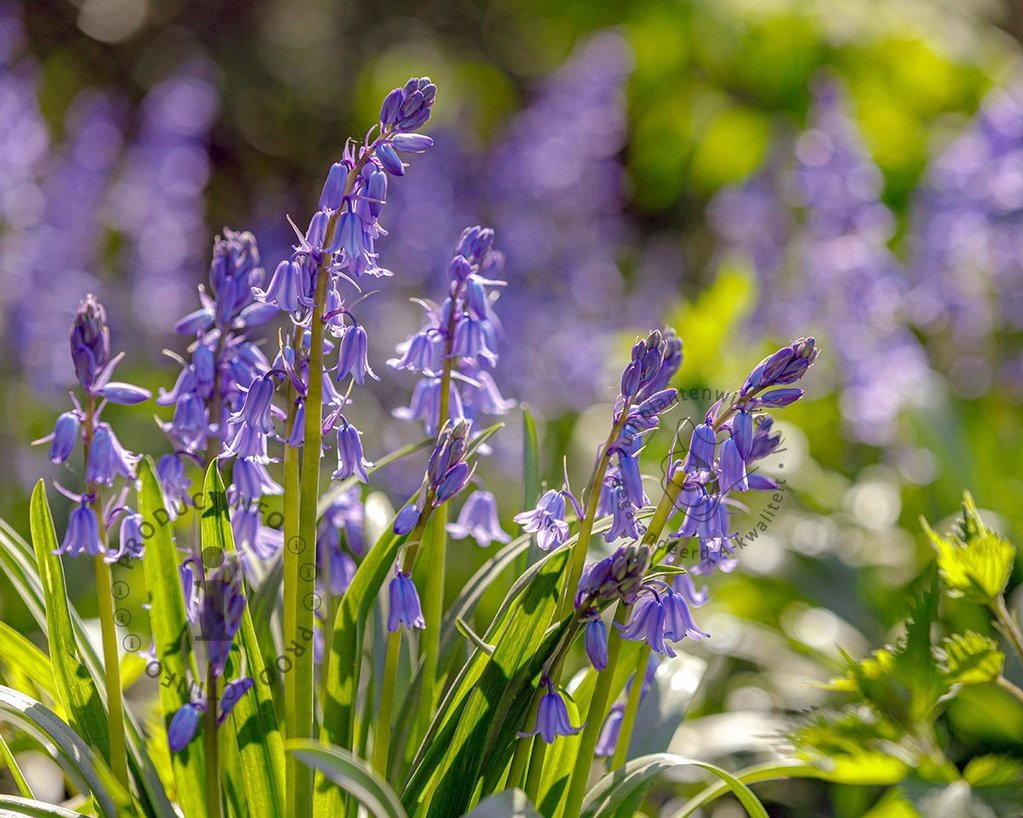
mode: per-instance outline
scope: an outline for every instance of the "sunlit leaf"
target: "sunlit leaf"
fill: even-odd
[[[971,631],[961,634],[955,634],[945,639],[943,645],[945,656],[945,669],[948,680],[954,684],[979,684],[993,681],[1001,674],[1005,657],[994,640]]]

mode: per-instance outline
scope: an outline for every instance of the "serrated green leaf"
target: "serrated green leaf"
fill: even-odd
[[[0,718],[26,732],[38,741],[55,745],[57,749],[54,760],[75,784],[80,792],[92,796],[103,815],[115,818],[136,814],[131,799],[101,760],[97,759],[84,740],[75,731],[41,703],[11,688],[0,686]]]
[[[949,682],[953,684],[980,684],[993,681],[1001,674],[1004,663],[1004,655],[994,640],[971,631],[961,634],[954,634],[944,640],[945,670]]]
[[[1023,761],[1012,757],[996,755],[986,755],[973,757],[967,764],[963,772],[963,779],[973,787],[995,787],[1016,784],[1020,784],[1023,779]]]
[[[285,779],[285,764],[283,742],[276,720],[274,705],[266,678],[261,647],[246,605],[238,633],[241,649],[245,657],[246,673],[256,681],[251,692],[241,697],[234,707],[228,722],[235,735],[239,754],[249,814],[260,817],[284,815]],[[225,487],[217,466],[217,461],[213,461],[208,469],[204,483],[205,506],[201,517],[201,539],[204,555],[210,547],[232,554],[236,552]],[[306,649],[312,650],[311,640]]]
[[[179,557],[168,525],[159,525],[157,511],[164,507],[164,500],[151,460],[147,457],[139,469],[138,505],[141,516],[153,526],[153,535],[146,541],[143,563],[150,604],[150,617],[156,661],[160,664],[157,678],[164,730],[181,707],[190,701],[189,679],[194,677],[188,658],[190,645],[182,583],[179,570]],[[203,818],[208,814],[204,795],[205,777],[204,750],[202,741],[194,741],[181,751],[170,755],[178,802],[187,818]]]
[[[82,659],[78,640],[71,619],[61,560],[55,552],[58,544],[43,481],[39,479],[31,496],[30,513],[31,533],[45,605],[48,641],[52,648],[51,663],[57,696],[73,728],[105,758],[109,758],[110,748],[106,712],[97,687],[89,676]]]
[[[696,767],[709,771],[724,781],[751,818],[768,818],[768,814],[759,800],[749,787],[734,776],[721,768],[709,763],[689,759],[672,754],[662,753],[640,757],[629,762],[623,767],[604,777],[590,790],[584,801],[580,818],[613,818],[617,809],[628,799],[648,786],[656,775],[663,771],[681,767]]]
[[[1015,560],[1015,549],[1010,542],[984,526],[968,494],[964,506],[963,537],[956,534],[945,537],[938,535],[925,520],[921,519],[922,526],[936,553],[938,566],[944,586],[949,596],[965,598],[987,604],[991,603],[1004,592]]]
[[[347,751],[308,740],[298,741],[288,741],[287,751],[293,754],[303,763],[321,772],[343,790],[356,798],[374,818],[408,818],[399,799],[387,782],[378,776],[366,762]]]

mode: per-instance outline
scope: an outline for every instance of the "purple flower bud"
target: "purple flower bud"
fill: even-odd
[[[194,335],[199,332],[208,328],[213,324],[215,318],[214,314],[211,310],[204,307],[197,310],[185,316],[175,324],[175,331],[180,334],[189,335]]]
[[[625,707],[624,703],[616,703],[611,709],[603,725],[595,750],[595,756],[600,757],[609,757],[614,754],[617,744],[624,715]]]
[[[319,208],[335,211],[339,208],[341,204],[348,172],[348,168],[340,162],[336,162],[331,166],[319,200]]]
[[[237,497],[251,501],[266,496],[279,495],[283,493],[283,488],[273,480],[264,464],[249,458],[240,458],[235,462],[232,472],[232,483],[231,490],[232,498]]]
[[[54,553],[74,556],[89,555],[95,557],[104,552],[104,545],[100,538],[98,519],[94,511],[90,506],[82,504],[71,511],[67,528],[61,545]]]
[[[789,384],[799,380],[816,358],[819,352],[812,337],[798,339],[788,346],[781,349],[761,361],[748,376],[740,392],[740,397],[747,397],[771,386]]]
[[[188,702],[180,708],[173,716],[167,729],[168,742],[171,752],[180,752],[193,740],[198,729],[203,711],[198,706]]]
[[[393,124],[395,121],[405,95],[401,88],[395,88],[386,96],[381,109],[380,116],[380,120],[381,127]]]
[[[636,409],[636,414],[643,418],[655,418],[672,408],[677,401],[678,391],[673,388],[668,388],[660,391],[645,399]]]
[[[457,254],[452,259],[449,265],[448,273],[451,280],[457,282],[465,281],[472,273],[473,269],[472,265],[462,254]]]
[[[375,380],[379,380],[368,363],[368,344],[367,333],[362,325],[355,325],[346,330],[341,342],[336,376],[339,380],[351,374],[357,384],[363,385],[367,374]]]
[[[54,463],[64,463],[73,453],[80,436],[80,423],[77,413],[68,411],[61,414],[58,418],[55,425],[48,457]]]
[[[453,497],[465,487],[472,475],[472,470],[468,463],[461,462],[449,469],[437,486],[434,503],[435,506],[442,504]]]
[[[376,154],[385,170],[390,174],[394,176],[403,176],[405,173],[405,166],[392,147],[385,143],[378,146]]]
[[[771,390],[762,394],[756,399],[760,406],[780,408],[791,404],[801,398],[804,393],[803,389],[795,388],[782,388]]]
[[[504,544],[510,541],[509,535],[500,527],[496,499],[492,493],[482,490],[471,492],[463,505],[457,522],[448,524],[447,529],[453,538],[460,539],[470,537],[474,538],[480,547],[488,547],[493,540]]]
[[[77,378],[86,391],[91,391],[97,379],[109,361],[110,353],[109,331],[105,310],[93,295],[89,294],[81,303],[74,317],[70,334],[71,353]]]
[[[635,397],[639,390],[641,383],[641,365],[636,361],[630,361],[623,373],[621,383],[621,394],[623,398],[630,400]]]
[[[649,504],[649,500],[644,490],[638,461],[636,457],[620,453],[618,461],[619,475],[624,486],[627,497],[632,506],[639,508]]]
[[[306,234],[306,240],[309,245],[314,248],[323,248],[326,237],[326,231],[329,220],[328,214],[322,210],[318,210],[311,219]]]
[[[411,576],[399,570],[389,584],[388,591],[390,605],[387,626],[389,632],[397,632],[403,625],[409,629],[416,628],[421,629],[426,628],[417,591]]]
[[[103,559],[110,564],[126,557],[141,559],[144,553],[144,539],[141,528],[143,521],[142,515],[127,509],[122,518],[119,530],[118,550],[114,553],[110,553]]]
[[[337,436],[338,468],[332,475],[332,479],[346,479],[354,474],[360,482],[368,482],[368,468],[374,465],[365,459],[361,439],[361,435],[354,425],[345,422],[338,429]]]
[[[363,229],[362,222],[358,215],[350,210],[341,214],[337,224],[337,234],[340,247],[344,249],[350,260],[354,260],[360,258],[366,250],[363,241]]]
[[[393,526],[393,532],[399,536],[405,536],[412,531],[418,523],[420,518],[420,511],[415,505],[408,505],[399,512],[396,517]]]
[[[584,725],[577,727],[572,726],[569,717],[566,704],[549,679],[544,679],[543,683],[547,685],[548,691],[541,699],[539,704],[535,729],[530,732],[522,732],[518,734],[520,738],[530,737],[539,735],[545,743],[550,744],[559,736],[565,736],[574,735],[581,731]]]
[[[773,480],[759,473],[755,472],[748,475],[747,481],[750,490],[769,491],[773,491],[778,488],[778,484]]]
[[[749,457],[745,459],[750,462],[766,457],[775,451],[781,443],[781,432],[773,432],[773,418],[765,415],[759,417],[755,427]]]
[[[151,392],[143,388],[122,382],[108,382],[98,391],[101,396],[112,403],[122,405],[134,405],[148,400],[151,396]]]
[[[586,625],[584,639],[587,655],[594,669],[599,672],[606,668],[608,659],[608,635],[606,627],[602,620],[598,618],[591,621]]]
[[[156,471],[158,480],[162,488],[167,504],[172,506],[180,500],[187,499],[188,491],[191,485],[191,479],[186,476],[184,464],[181,458],[173,454],[162,455],[158,462]]]
[[[433,146],[434,142],[429,136],[418,134],[398,134],[391,139],[391,143],[396,151],[408,153],[423,153]]]
[[[217,724],[222,725],[226,720],[238,702],[254,685],[254,680],[250,677],[243,677],[232,682],[225,686],[219,701],[219,711],[217,719]]]

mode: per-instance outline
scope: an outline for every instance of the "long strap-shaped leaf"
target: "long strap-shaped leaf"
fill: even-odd
[[[11,816],[25,816],[29,818],[85,818],[82,813],[36,800],[8,795],[0,795],[0,815],[4,818]]]
[[[163,508],[163,496],[151,462],[148,457],[140,468],[139,511],[143,518],[153,526],[153,534],[146,543],[143,562],[150,603],[150,617],[156,657],[159,665],[159,697],[166,728],[177,711],[190,700],[189,668],[185,653],[188,648],[187,618],[179,567],[179,559],[169,526],[160,524],[157,512]],[[205,818],[207,811],[203,791],[205,778],[202,742],[196,741],[171,757],[178,801],[186,818]]]
[[[486,798],[479,803],[472,811],[466,814],[463,818],[541,818],[540,814],[529,801],[525,793],[518,789],[510,789]]]
[[[255,681],[252,692],[239,699],[232,712],[230,721],[235,730],[250,815],[262,818],[284,815],[285,769],[283,742],[277,723],[260,646],[247,605],[243,612],[239,635],[248,673]],[[236,551],[230,520],[225,487],[214,460],[207,472],[204,485],[205,501],[201,519],[201,538],[203,550],[212,547],[231,553]]]
[[[97,686],[82,671],[83,663],[70,614],[61,559],[55,553],[58,545],[43,481],[39,479],[31,496],[30,517],[32,539],[45,602],[47,634],[51,650],[50,659],[58,698],[74,729],[105,758],[109,758],[109,740],[107,719]]]
[[[0,565],[40,628],[46,631],[47,623],[43,590],[36,566],[32,548],[6,521],[0,518]],[[139,723],[129,709],[126,713],[130,765],[148,814],[162,818],[176,818],[176,814],[168,799],[161,780],[145,748],[145,743]],[[88,675],[97,689],[101,689],[102,667],[94,647],[86,637],[84,627],[73,606],[68,608]]]
[[[95,758],[92,751],[79,735],[41,703],[11,688],[0,686],[0,718],[13,724],[39,741],[56,745],[58,751],[54,759],[83,794],[91,794],[103,815],[112,818],[134,815],[131,799],[102,762]]]
[[[692,766],[710,771],[724,782],[746,811],[750,818],[770,818],[759,800],[749,787],[730,773],[712,764],[666,753],[641,756],[601,779],[585,797],[580,818],[612,818],[619,807],[629,798],[651,783],[654,776],[667,769]]]
[[[369,812],[374,818],[407,818],[400,801],[387,782],[378,776],[366,762],[349,752],[336,747],[328,746],[306,740],[288,741],[287,750],[295,755],[304,764],[318,770],[342,789],[355,797]]]

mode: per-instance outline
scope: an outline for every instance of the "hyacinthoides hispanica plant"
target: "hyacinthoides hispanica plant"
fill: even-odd
[[[172,798],[185,818],[245,815],[355,816],[362,805],[378,816],[461,816],[493,795],[520,787],[546,816],[609,815],[663,764],[696,764],[673,756],[628,760],[630,739],[660,656],[674,657],[678,641],[708,637],[691,612],[708,598],[691,579],[736,568],[736,541],[730,515],[740,493],[776,487],[754,467],[781,443],[768,412],[800,399],[799,381],[818,355],[813,339],[800,339],[767,357],[693,428],[684,457],[669,451],[661,496],[651,503],[642,467],[650,434],[675,407],[683,343],[672,331],[654,331],[634,344],[590,479],[577,496],[568,483],[526,497],[537,505],[514,516],[523,533],[510,539],[478,468],[498,425],[482,428],[481,417],[504,415],[513,404],[499,393],[501,256],[492,230],[471,226],[457,239],[440,303],[421,300],[427,323],[386,364],[418,375],[410,403],[393,414],[423,424],[428,439],[368,462],[360,432],[346,416],[354,388],[376,377],[368,355],[368,329],[357,317],[362,278],[387,275],[375,253],[388,179],[406,171],[399,154],[426,151],[431,140],[415,132],[428,120],[436,89],[427,79],[414,79],[386,97],[378,123],[363,142],[349,144],[329,172],[316,212],[290,255],[267,276],[253,235],[227,230],[217,240],[199,308],[176,325],[190,341],[174,386],[156,399],[171,415],[160,424],[173,446],[155,462],[126,452],[100,415],[108,402],[139,404],[149,393],[113,380],[105,313],[92,297],[84,301],[72,328],[72,355],[85,398],[59,418],[50,442],[53,461],[67,462],[80,439],[87,455],[83,492],[61,488],[76,504],[59,546],[40,487],[32,499],[39,581],[17,580],[47,626],[56,667],[53,700],[70,721],[62,743],[79,761],[74,782],[103,815],[173,815]],[[161,719],[149,723],[150,741],[171,752],[169,765],[149,762],[134,715],[122,697],[115,626],[109,566],[142,560],[152,637],[145,673],[158,681]],[[94,682],[103,673],[65,596],[60,557],[82,553],[96,556],[105,665],[105,703],[72,671],[77,662]],[[428,448],[421,481],[372,545],[365,541],[363,490],[377,468]],[[502,546],[444,610],[448,537]],[[483,593],[509,571],[516,576],[496,616],[480,635],[469,624]],[[255,332],[282,314],[289,320],[270,359]],[[527,414],[525,484],[537,485],[538,443]],[[328,434],[338,454],[330,488],[321,496],[320,461]],[[722,777],[752,815],[766,815],[750,791],[718,768],[702,765]],[[686,568],[679,543],[698,542],[701,560]],[[589,661],[569,684],[577,644]],[[588,788],[597,760],[605,758],[609,775]],[[267,514],[266,497],[282,496],[283,514]],[[120,523],[119,546],[106,546],[106,530]],[[200,492],[191,490],[195,469],[205,472]],[[446,510],[467,492],[453,523]],[[90,744],[100,757],[85,766]],[[275,444],[283,447],[279,480]]]

